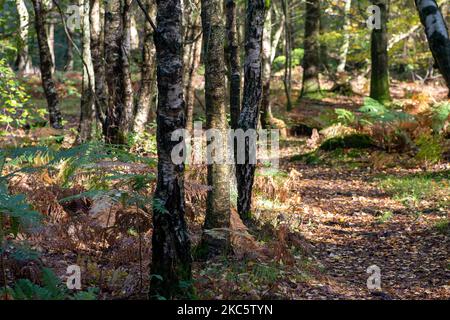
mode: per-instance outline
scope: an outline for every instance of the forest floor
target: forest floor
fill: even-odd
[[[193,268],[194,299],[450,299],[450,216],[450,162],[446,159],[430,166],[415,162],[410,154],[372,149],[339,148],[331,151],[312,153],[315,138],[308,135],[289,136],[280,141],[280,166],[277,172],[268,172],[259,168],[255,179],[253,223],[248,227],[244,226],[233,210],[232,220],[234,255],[214,258],[206,262],[194,261]],[[39,263],[52,269],[64,280],[67,266],[74,264],[82,266],[83,287],[99,288],[98,299],[146,298],[149,281],[152,230],[141,233],[122,227],[119,222],[128,215],[139,219],[141,212],[100,199],[85,199],[64,203],[59,200],[77,192],[85,191],[87,187],[80,185],[87,178],[80,174],[69,181],[68,186],[61,183],[62,168],[60,172],[25,172],[9,183],[13,191],[24,193],[37,210],[51,218],[43,227],[18,237],[40,252]],[[362,105],[362,96],[345,97],[334,95],[318,100],[304,101],[290,113],[282,112],[283,98],[273,95],[274,114],[284,120],[292,128],[305,119],[310,119],[327,109],[342,108],[354,110]],[[194,249],[201,236],[205,205],[205,168],[190,167],[186,173],[187,219]],[[36,262],[25,261],[7,266],[10,282],[20,277],[36,278]],[[394,97],[407,103],[423,88],[418,84],[394,83],[392,89]],[[368,289],[367,282],[371,274],[366,271],[371,266],[378,266],[381,277],[380,290]],[[156,167],[120,163],[126,174],[148,172],[154,174]],[[111,163],[104,162],[98,167],[99,175],[117,174]],[[434,100],[445,100],[445,89],[429,85]],[[72,109],[63,111],[70,124],[76,124],[76,113]],[[39,134],[48,135],[50,131],[38,129],[26,139],[31,141]],[[17,137],[5,136],[2,143],[11,144]],[[93,185],[98,179],[88,175],[87,185]],[[119,182],[109,186],[113,191],[123,184]],[[64,134],[73,139],[73,127]],[[151,197],[153,187],[142,195]],[[21,131],[19,141],[26,134]]]

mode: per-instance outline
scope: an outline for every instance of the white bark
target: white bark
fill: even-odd
[[[345,70],[346,63],[350,40],[350,33],[351,21],[349,17],[349,15],[351,7],[352,0],[345,0],[344,15],[344,30],[343,28],[344,36],[344,41],[340,49],[340,51],[339,58],[340,62],[337,68],[338,73],[339,72],[344,72]]]
[[[23,74],[30,73],[31,69],[32,69],[31,58],[29,55],[28,44],[29,22],[29,14],[26,6],[24,0],[16,0],[16,6],[19,17],[19,36],[21,44],[19,49],[17,62],[18,68],[19,73]]]

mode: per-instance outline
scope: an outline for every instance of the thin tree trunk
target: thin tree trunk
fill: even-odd
[[[344,11],[344,27],[343,25],[344,40],[342,46],[340,47],[339,60],[340,61],[338,66],[337,69],[338,72],[344,72],[346,64],[350,41],[350,34],[351,20],[349,16],[350,13],[352,0],[345,0]]]
[[[382,103],[384,103],[390,100],[389,86],[388,61],[388,52],[387,48],[388,44],[387,23],[388,13],[388,0],[377,0],[373,3],[380,8],[381,28],[379,29],[374,28],[372,31],[371,42],[371,59],[372,63],[371,72],[370,97]]]
[[[140,134],[144,132],[146,124],[148,123],[149,118],[152,107],[156,81],[156,70],[155,66],[156,60],[156,55],[153,40],[153,30],[149,22],[145,21],[144,34],[142,53],[141,78],[136,108],[136,113],[134,119],[134,123],[133,132]],[[153,17],[157,8],[153,5],[151,0],[146,0],[144,3],[147,12]]]
[[[55,32],[55,26],[52,18],[46,23],[47,35],[47,40],[52,62],[52,73],[54,73],[56,69],[55,48],[54,34]],[[52,8],[53,8],[53,4],[52,0],[43,0],[43,7],[46,12],[51,12]]]
[[[90,7],[90,0],[79,0],[81,19],[82,56],[82,58],[85,64],[83,68],[82,89],[82,93],[80,109],[81,110],[80,117],[80,122],[78,132],[78,142],[82,143],[91,139],[94,130],[95,120],[95,104],[94,100],[95,90],[95,78],[91,54],[90,31],[90,21],[89,17]]]
[[[308,0],[306,3],[305,29],[304,44],[303,73],[303,82],[302,86],[301,97],[305,97],[314,95],[320,92],[319,74],[320,66],[320,58],[319,54],[320,46],[319,42],[320,26],[320,4],[319,0]]]
[[[183,78],[182,13],[180,0],[157,0],[157,32],[154,37],[157,59],[158,103],[157,120],[158,176],[153,208],[153,237],[152,241],[153,251],[152,256],[150,296],[154,298],[160,296],[170,299],[182,294],[182,282],[187,283],[191,282],[191,267],[192,259],[190,249],[190,242],[184,217],[185,212],[184,189],[184,164],[175,164],[171,158],[172,149],[179,141],[171,141],[172,131],[185,128],[185,104],[183,100]]]
[[[272,64],[276,56],[276,52],[282,35],[285,27],[285,20],[284,15],[276,15],[276,20],[279,20],[279,27],[276,31],[273,37],[271,47],[270,59],[270,63]]]
[[[245,132],[249,129],[255,129],[256,131],[262,94],[262,65],[261,60],[263,29],[265,17],[265,0],[249,0],[247,4],[246,27],[244,77],[244,92],[243,97],[242,110],[239,118],[238,127]],[[249,146],[250,140],[245,143],[246,162],[243,164],[236,164],[236,170],[238,193],[238,212],[242,220],[247,221],[251,216],[251,209],[252,189],[256,165],[251,163],[248,158],[250,148],[254,148],[256,146]]]
[[[239,48],[237,36],[238,30],[237,31],[236,10],[236,2],[233,0],[226,0],[226,32],[227,40],[226,53],[229,72],[230,90],[229,94],[230,104],[231,128],[236,130],[238,123],[241,106],[241,76],[240,67]]]
[[[416,6],[420,16],[421,21],[424,26],[430,49],[432,53],[437,66],[444,78],[449,89],[449,98],[450,96],[450,40],[448,30],[444,19],[440,11],[438,6],[434,0],[415,0]]]
[[[185,62],[188,67],[186,68],[185,83],[186,111],[187,112],[186,119],[186,129],[191,133],[193,129],[193,117],[195,101],[195,88],[193,84],[194,75],[200,65],[201,49],[202,42],[201,27],[199,24],[200,16],[200,0],[195,5],[195,9],[191,8],[195,4],[191,4],[190,9],[188,12],[190,23],[187,35],[185,38],[187,43],[188,50],[185,50]]]
[[[64,71],[72,71],[73,69],[74,60],[73,59],[73,45],[71,41],[66,37],[67,39],[67,44],[65,60]],[[68,30],[69,33],[72,33],[70,32],[72,31]],[[73,35],[71,34],[72,39],[73,39]]]
[[[290,14],[289,5],[286,0],[282,0],[282,5],[284,17],[285,25],[285,52],[284,50],[285,55],[285,59],[284,74],[283,83],[285,91],[286,98],[287,100],[286,107],[289,112],[292,108],[291,94],[292,62],[291,49],[292,40]]]
[[[104,34],[103,30],[104,10],[102,11],[101,0],[91,0],[90,21],[91,41],[90,39],[91,47],[91,53],[93,65],[95,82],[95,105],[97,122],[103,126],[105,119],[105,114],[107,107],[108,100],[106,92],[107,91],[107,87],[105,83],[105,68],[104,45]]]
[[[31,58],[29,54],[28,42],[29,26],[29,14],[26,6],[24,0],[16,0],[16,6],[19,17],[19,27],[20,29],[19,34],[20,44],[18,50],[17,60],[16,63],[18,70],[19,74],[26,74],[30,72],[32,67]]]
[[[57,129],[62,129],[62,119],[59,107],[59,100],[54,81],[52,77],[52,60],[48,42],[45,24],[45,9],[44,11],[42,0],[32,0],[35,14],[35,26],[37,35],[40,59],[40,66],[42,83],[47,102],[48,108],[50,126]]]
[[[129,59],[130,45],[130,4],[132,0],[109,0],[105,12],[105,37],[106,79],[108,86],[109,98],[105,123],[103,129],[106,141],[113,144],[127,144],[128,134],[131,128],[133,115],[133,99]]]
[[[264,26],[263,36],[262,51],[262,62],[263,66],[262,87],[263,93],[262,97],[261,110],[261,124],[264,129],[270,129],[273,118],[271,108],[270,98],[271,70],[271,55],[272,49],[271,47],[272,43],[271,39],[272,27],[272,11],[270,7],[267,11]]]
[[[213,142],[218,147],[211,156],[225,156],[227,152],[227,124],[225,102],[226,91],[225,76],[224,46],[225,36],[225,26],[223,16],[223,2],[219,0],[201,0],[201,8],[202,24],[204,39],[205,85],[205,100],[207,129],[216,129],[223,138]],[[230,196],[229,165],[223,162],[208,164],[207,182],[213,188],[208,191],[205,222],[203,227],[202,244],[209,255],[226,254],[230,248],[230,233],[224,230],[219,238],[207,232],[217,229],[229,230],[230,222]]]

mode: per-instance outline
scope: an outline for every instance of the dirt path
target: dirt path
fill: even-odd
[[[300,298],[327,298],[420,299],[430,299],[435,298],[446,299],[450,298],[449,237],[436,231],[433,227],[442,214],[426,214],[416,215],[381,191],[371,179],[377,173],[366,169],[338,169],[326,166],[311,166],[299,164],[288,166],[288,170],[293,168],[300,172],[302,177],[297,192],[301,195],[303,204],[309,207],[304,217],[303,234],[313,246],[313,254],[323,266],[325,278],[302,294]],[[367,280],[370,275],[365,270],[372,265],[379,266],[381,274],[381,292],[375,293],[367,289]],[[387,221],[382,221],[383,214],[387,212],[393,213]]]

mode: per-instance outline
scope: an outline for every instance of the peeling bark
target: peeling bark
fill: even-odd
[[[47,102],[50,126],[57,129],[62,129],[62,119],[59,106],[59,101],[54,80],[53,81],[52,72],[53,65],[49,47],[45,25],[45,9],[44,11],[42,0],[32,0],[35,14],[35,26],[37,35],[40,59],[40,67],[42,83]]]
[[[157,31],[154,36],[154,41],[156,49],[158,96],[157,119],[158,176],[153,209],[153,235],[152,244],[153,248],[151,274],[160,276],[151,278],[150,297],[162,296],[168,299],[176,298],[185,293],[180,285],[181,280],[188,283],[191,279],[191,261],[190,242],[184,217],[185,211],[184,188],[184,164],[173,164],[171,157],[172,149],[179,141],[171,141],[171,135],[174,130],[185,128],[185,104],[183,98],[183,54],[182,31],[182,13],[180,0],[157,0]]]
[[[245,47],[244,80],[244,90],[242,108],[237,127],[245,131],[249,129],[256,129],[257,125],[262,94],[262,65],[261,60],[263,29],[265,17],[265,0],[249,0],[247,4],[246,26]],[[236,171],[238,191],[238,212],[242,220],[247,221],[251,216],[251,210],[252,188],[254,180],[255,165],[249,163],[248,159],[249,149],[249,142],[248,139],[245,146],[246,158],[246,163],[236,165]]]

